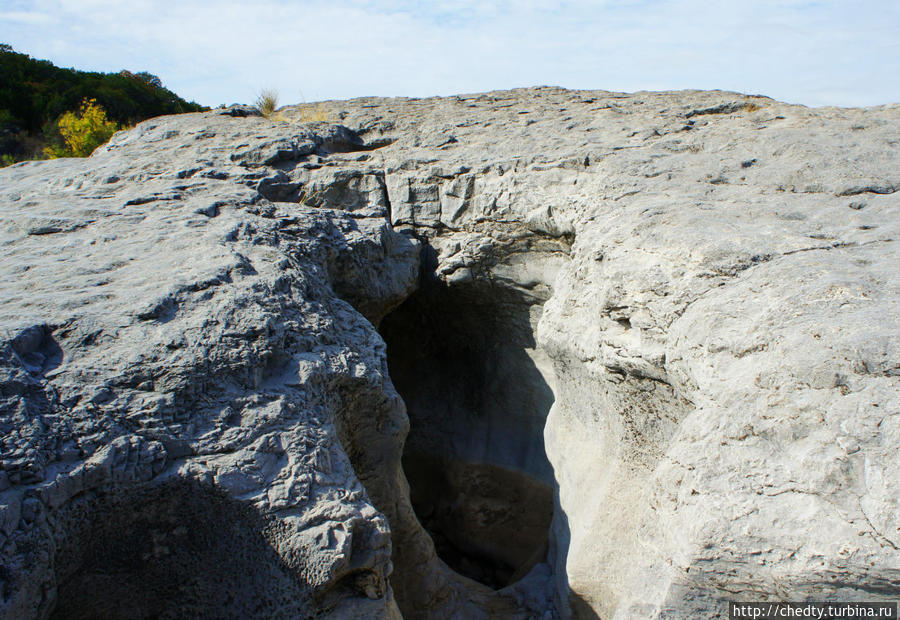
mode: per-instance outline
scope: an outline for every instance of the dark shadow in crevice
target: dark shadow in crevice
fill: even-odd
[[[39,324],[24,329],[20,332],[10,341],[12,348],[18,356],[25,369],[34,376],[44,375],[57,368],[63,362],[63,352],[53,335],[53,328],[44,324]]]
[[[552,510],[552,471],[544,450],[543,429],[554,396],[536,361],[541,357],[535,350],[534,325],[540,310],[536,300],[510,288],[479,281],[451,288],[439,283],[427,283],[381,322],[380,332],[386,341],[391,378],[406,404],[411,426],[404,450],[403,467],[410,485],[411,501],[421,523],[431,535],[440,558],[459,573],[498,589],[514,582],[545,557]]]

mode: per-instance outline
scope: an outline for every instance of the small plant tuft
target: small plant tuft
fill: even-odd
[[[256,106],[264,117],[271,118],[278,106],[278,102],[279,96],[277,91],[273,89],[263,89],[258,96],[255,103]]]
[[[300,106],[300,122],[330,122],[330,114],[328,108],[322,103],[317,103],[311,104],[305,103]]]

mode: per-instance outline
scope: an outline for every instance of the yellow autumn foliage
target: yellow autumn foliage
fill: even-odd
[[[107,118],[106,111],[99,105],[95,99],[85,99],[77,112],[66,112],[59,119],[57,124],[60,134],[65,142],[65,148],[59,146],[46,148],[44,153],[50,157],[87,157],[99,146],[107,142],[110,138],[119,128],[117,124]]]

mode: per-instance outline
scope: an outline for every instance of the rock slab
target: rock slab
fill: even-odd
[[[321,104],[331,123],[305,123],[303,107],[287,108],[274,120],[241,108],[153,119],[117,136],[88,159],[23,163],[0,171],[0,614],[12,618],[213,615],[219,617],[488,617],[719,618],[730,600],[896,600],[900,591],[900,274],[900,107],[811,109],[728,92],[620,93],[539,88],[430,99],[362,99]],[[509,445],[534,446],[533,435],[506,445],[474,437],[487,465],[515,466],[551,481],[555,502],[548,554],[520,582],[496,591],[456,574],[441,561],[413,511],[400,459],[410,420],[388,372],[386,346],[376,327],[421,286],[449,290],[479,309],[499,302],[524,366],[553,391],[550,411],[522,411],[515,424],[537,430],[549,465],[516,455]],[[507,365],[497,376],[513,377],[519,366]],[[477,313],[458,324],[480,325]]]

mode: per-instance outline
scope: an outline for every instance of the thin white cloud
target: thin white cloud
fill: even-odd
[[[0,13],[0,20],[21,25],[41,25],[49,23],[53,21],[51,16],[46,14],[33,12],[19,11],[10,11],[8,12]]]
[[[10,0],[11,11],[0,14],[0,25],[6,41],[18,49],[63,65],[98,70],[146,70],[159,75],[175,92],[209,105],[251,99],[261,87],[277,88],[285,102],[370,95],[425,96],[543,84],[616,90],[688,88],[722,88],[763,94],[810,105],[858,105],[900,101],[900,84],[889,76],[900,75],[900,4],[893,0],[764,0],[712,3],[707,0],[572,0],[556,3],[533,0],[415,2],[411,0],[334,0],[330,2],[259,0],[251,5],[237,0],[199,0],[177,3],[154,0],[32,0]],[[39,25],[21,16],[45,16]]]

